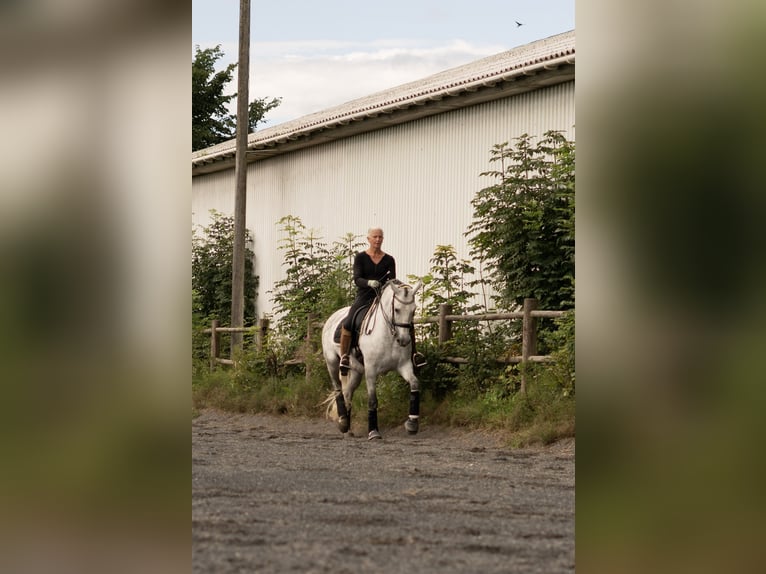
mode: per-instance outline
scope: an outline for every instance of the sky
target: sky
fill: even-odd
[[[282,97],[281,105],[268,113],[260,130],[418,79],[575,28],[575,0],[390,0],[383,2],[340,0],[251,0],[250,76],[249,99]],[[237,60],[240,0],[192,0],[192,59],[197,45],[203,49],[220,45],[225,56],[219,60],[219,69]],[[236,92],[236,77],[225,93]],[[236,113],[236,104],[232,102],[231,112]]]

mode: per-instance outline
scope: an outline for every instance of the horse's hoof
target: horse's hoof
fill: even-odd
[[[410,435],[417,434],[419,429],[419,423],[418,419],[408,419],[405,423],[405,428]]]
[[[373,430],[368,432],[368,440],[378,439],[382,439],[382,436],[378,430]]]
[[[345,434],[349,431],[350,425],[350,418],[348,417],[340,417],[338,421],[338,425],[340,432]]]

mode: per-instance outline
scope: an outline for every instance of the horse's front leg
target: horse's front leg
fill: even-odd
[[[376,382],[378,375],[376,372],[367,371],[365,375],[368,399],[368,440],[383,438],[378,429],[377,409],[378,405],[376,387]]]
[[[338,425],[340,432],[344,434],[349,431],[351,422],[350,415],[350,404],[348,408],[342,389],[336,389],[335,400],[338,417]]]
[[[399,370],[400,374],[408,383],[410,387],[409,414],[405,424],[405,428],[409,434],[417,434],[419,427],[420,393],[419,390],[419,381],[415,375],[414,370],[410,361],[408,361],[405,367]]]

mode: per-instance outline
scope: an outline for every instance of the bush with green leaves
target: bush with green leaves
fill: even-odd
[[[527,133],[517,138],[515,146],[510,147],[507,142],[493,147],[490,162],[499,163],[499,168],[480,174],[496,178],[496,183],[479,191],[472,201],[474,216],[466,235],[470,235],[471,255],[485,264],[490,274],[490,281],[498,294],[501,306],[508,308],[521,305],[525,297],[537,298],[542,309],[566,309],[574,306],[575,145],[558,132],[549,130],[536,145]]]
[[[295,354],[306,339],[309,316],[317,323],[326,320],[332,312],[352,302],[355,287],[352,282],[353,257],[361,246],[358,236],[349,233],[328,247],[326,241],[315,230],[306,228],[299,217],[288,215],[277,221],[283,235],[278,247],[283,253],[284,278],[276,282],[270,292],[278,320],[277,329],[289,355]],[[319,341],[319,329],[315,329],[315,339],[309,343],[315,348]],[[304,358],[310,353],[303,352]]]
[[[552,330],[546,335],[551,339],[549,345],[555,351],[551,352],[556,362],[551,367],[552,375],[559,383],[567,396],[574,395],[576,378],[575,369],[575,309],[570,309],[561,317],[555,320],[556,329]]]
[[[231,313],[232,269],[234,234],[234,218],[211,209],[211,222],[206,226],[197,226],[193,228],[192,245],[192,267],[193,313],[199,320],[208,322],[212,319],[218,319],[222,325],[230,324]],[[245,255],[245,270],[244,287],[245,299],[244,314],[245,324],[252,324],[255,319],[255,302],[259,278],[254,273],[254,252],[246,246]],[[246,233],[246,243],[250,236],[249,229]]]
[[[495,326],[474,321],[457,321],[452,324],[452,338],[443,345],[438,343],[438,325],[433,323],[418,327],[418,349],[426,355],[429,364],[420,374],[422,385],[437,398],[443,398],[446,394],[462,388],[469,389],[471,393],[479,392],[489,386],[501,371],[494,361],[504,344],[498,334],[502,330]],[[467,279],[476,271],[469,261],[459,258],[454,247],[450,245],[438,245],[430,261],[431,267],[428,274],[422,277],[411,276],[410,281],[423,280],[424,286],[421,297],[421,315],[426,316],[438,316],[441,304],[449,304],[453,315],[471,314],[484,311],[471,288],[477,285]],[[460,366],[441,360],[446,357],[463,357],[469,360],[469,364]]]
[[[269,292],[272,296],[273,307],[278,319],[277,325],[282,335],[291,340],[298,341],[305,339],[307,327],[307,316],[316,310],[322,295],[320,279],[327,274],[329,254],[323,239],[312,230],[307,230],[298,217],[287,215],[277,222],[284,236],[279,240],[278,247],[283,253],[284,278],[276,282]]]
[[[192,289],[192,368],[194,373],[207,368],[209,364],[210,335],[202,332],[204,329],[210,326],[206,317],[201,314],[199,310],[200,306],[198,301],[199,296],[196,290]]]
[[[367,245],[361,240],[361,236],[349,232],[333,242],[329,254],[329,266],[326,276],[322,279],[323,296],[319,311],[320,318],[325,319],[336,310],[350,304],[355,297],[357,288],[353,281],[353,266],[355,255]]]
[[[468,288],[466,277],[474,273],[475,269],[467,260],[458,258],[455,248],[451,245],[437,245],[433,255],[430,260],[431,266],[428,274],[422,277],[411,276],[410,281],[422,280],[423,288],[421,292],[421,315],[426,316],[433,316],[438,315],[441,304],[450,304],[453,314],[460,314],[469,313],[477,309],[478,305],[471,303],[475,295]],[[432,325],[429,329],[435,336],[438,332],[438,326]],[[456,329],[460,331],[461,325],[456,325]]]

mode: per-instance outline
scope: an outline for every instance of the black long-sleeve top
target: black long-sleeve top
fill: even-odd
[[[362,295],[374,297],[374,290],[367,285],[369,280],[378,280],[383,285],[388,281],[396,278],[396,266],[394,257],[385,253],[383,257],[376,265],[366,251],[361,251],[355,256],[353,270],[353,278],[357,288],[357,297]]]

